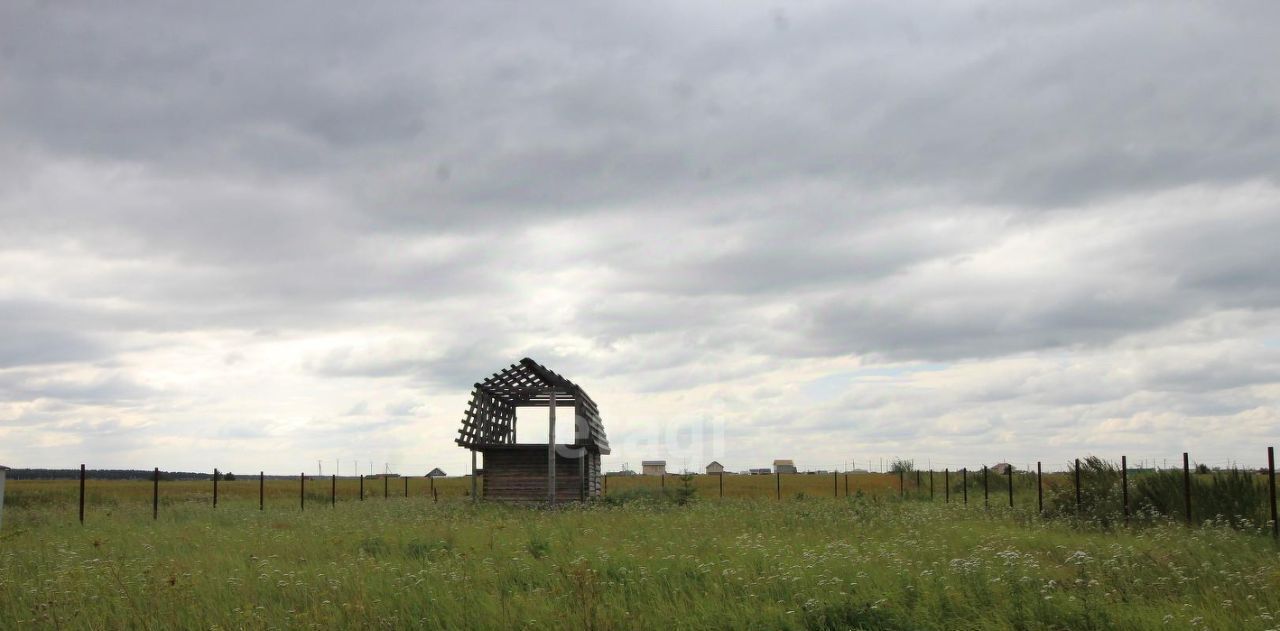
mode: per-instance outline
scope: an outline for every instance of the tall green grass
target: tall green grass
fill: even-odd
[[[282,500],[259,512],[255,501],[232,500],[215,510],[203,503],[180,502],[163,509],[157,522],[137,506],[96,509],[82,528],[62,505],[33,504],[8,510],[0,538],[0,622],[7,628],[117,629],[128,628],[733,629],[1270,629],[1280,608],[1280,548],[1259,529],[1213,524],[1193,529],[1162,521],[1134,530],[1036,517],[1033,510],[900,500],[888,494],[852,498],[665,501],[660,493],[645,500],[552,510],[398,497],[308,507],[304,513]]]

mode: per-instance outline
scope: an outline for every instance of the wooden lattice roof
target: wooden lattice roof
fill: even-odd
[[[491,445],[515,444],[516,432],[516,406],[548,407],[550,400],[550,391],[555,390],[557,409],[575,409],[576,446],[593,445],[603,454],[610,454],[610,449],[595,402],[576,384],[529,358],[525,358],[474,385],[471,399],[455,442],[463,447],[476,448]]]

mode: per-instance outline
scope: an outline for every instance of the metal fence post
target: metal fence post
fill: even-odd
[[[359,500],[362,501],[364,500],[364,478],[363,474],[359,474]]]
[[[1013,509],[1014,505],[1013,473],[1013,466],[1010,465],[1005,469],[1008,476],[1008,493],[1009,507]]]
[[[949,484],[949,468],[944,468],[944,503],[949,504],[950,485]]]
[[[1124,523],[1128,525],[1130,516],[1128,486],[1128,477],[1127,456],[1122,455],[1122,496]]]
[[[218,491],[219,471],[216,467],[213,474],[213,507],[217,509],[218,503]]]
[[[1038,513],[1043,514],[1043,495],[1042,472],[1041,462],[1037,460],[1037,473],[1036,477],[1037,483],[1037,505]]]
[[[1079,517],[1082,504],[1080,462],[1078,458],[1074,461],[1074,474],[1075,496],[1076,516]]]
[[[1184,501],[1186,522],[1189,527],[1192,523],[1191,492],[1191,478],[1189,464],[1189,457],[1187,452],[1183,452],[1184,483]]]
[[[259,481],[260,483],[260,511],[264,510],[265,504],[265,479],[264,472],[260,471]]]
[[[7,473],[5,472],[11,469],[2,465],[0,465],[0,523],[2,521],[4,498],[4,489]]]
[[[962,472],[963,504],[967,506],[967,490],[968,485],[967,480],[967,467],[962,468]]]
[[[84,464],[80,464],[79,496],[79,521],[83,526],[84,520],[85,492],[86,469]]]
[[[331,506],[336,508],[336,473],[331,476]]]
[[[776,489],[776,499],[780,501],[781,491],[781,486],[780,479],[781,481],[780,475],[781,475],[780,471],[775,471]]]
[[[158,501],[159,479],[160,477],[158,467],[154,469],[153,478],[153,520],[158,519]]]
[[[305,510],[305,472],[300,474],[300,510]]]
[[[989,507],[989,493],[988,472],[988,468],[985,464],[983,467],[983,476],[984,498],[984,508]]]
[[[1274,447],[1268,447],[1268,471],[1269,493],[1270,510],[1273,533],[1273,537],[1280,539],[1280,520],[1277,520],[1276,478],[1275,473]]]
[[[934,478],[934,474],[931,468],[929,471],[929,478],[930,486],[929,484],[930,494],[930,498],[931,502],[935,499]]]

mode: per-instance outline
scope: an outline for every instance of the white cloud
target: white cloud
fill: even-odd
[[[1271,5],[1134,7],[1076,2],[1012,8],[902,3],[877,7],[818,2],[796,5],[505,6],[308,7],[305,21],[295,7],[155,7],[139,12],[16,3],[0,7],[0,462],[13,465],[309,470],[317,458],[463,470],[467,455],[451,443],[471,384],[527,354],[582,383],[602,406],[618,464],[658,456],[744,468],[782,457],[826,469],[876,457],[1060,462],[1084,452],[1174,455],[1191,446],[1207,460],[1248,459],[1276,432],[1280,216],[1280,130],[1272,123],[1280,86],[1265,64],[1280,52],[1268,29]]]

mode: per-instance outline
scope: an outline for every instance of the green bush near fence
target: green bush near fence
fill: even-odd
[[[1232,469],[1190,475],[1192,518],[1194,522],[1217,520],[1238,528],[1251,528],[1269,522],[1268,486],[1265,477],[1249,471]],[[1080,460],[1080,503],[1077,508],[1075,485],[1059,486],[1046,494],[1045,507],[1046,516],[1082,520],[1107,528],[1116,526],[1124,521],[1123,481],[1119,464],[1095,457]],[[1130,521],[1137,523],[1185,519],[1186,504],[1185,493],[1186,476],[1183,471],[1167,470],[1156,472],[1131,473],[1129,477]]]

